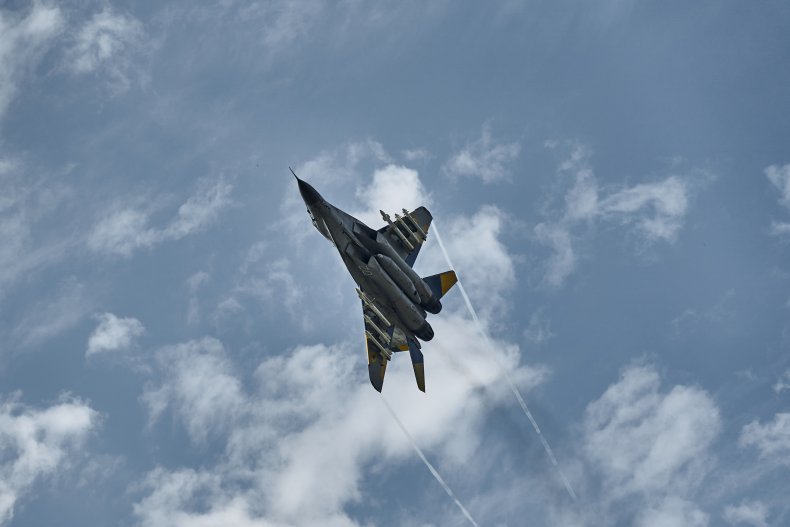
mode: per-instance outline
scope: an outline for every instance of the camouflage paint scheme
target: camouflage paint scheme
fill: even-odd
[[[394,221],[382,211],[382,216],[387,222],[387,226],[376,230],[329,203],[309,184],[294,175],[315,228],[336,247],[347,269],[358,286],[357,292],[362,302],[370,381],[376,390],[381,391],[388,361],[395,352],[409,351],[418,388],[425,392],[424,363],[420,341],[430,341],[434,335],[432,327],[426,319],[427,313],[438,314],[442,307],[440,298],[458,281],[453,270],[422,278],[413,271],[412,267],[426,238],[432,219],[430,212],[424,206],[409,212],[403,209],[403,216],[396,214]]]

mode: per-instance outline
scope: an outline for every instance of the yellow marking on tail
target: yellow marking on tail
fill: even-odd
[[[453,270],[440,274],[441,290],[443,296],[446,292],[457,282],[457,276]]]

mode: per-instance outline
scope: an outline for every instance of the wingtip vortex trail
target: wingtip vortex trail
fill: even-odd
[[[507,370],[491,352],[490,356],[502,372],[519,405],[534,429],[549,459],[556,470],[562,483],[571,499],[576,501],[577,497],[573,488],[558,463],[552,449],[544,436],[520,392],[510,376]],[[453,265],[440,236],[436,220],[434,219],[433,224],[435,237],[449,267],[456,272],[457,284],[467,308],[475,323],[489,350],[494,349],[464,287],[458,272]]]
[[[468,521],[475,527],[480,527],[469,512],[460,501],[432,464],[427,459],[405,426],[398,417],[394,410],[387,401],[382,394],[381,399],[388,411],[409,441],[411,445],[420,458],[437,481],[442,487],[446,493],[454,502]]]

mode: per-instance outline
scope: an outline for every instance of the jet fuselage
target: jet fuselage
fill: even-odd
[[[316,229],[335,246],[351,276],[361,291],[365,293],[395,329],[392,338],[405,344],[407,339],[415,337],[427,342],[433,338],[433,330],[426,319],[426,307],[429,312],[437,312],[442,308],[438,298],[431,294],[427,286],[391,245],[386,236],[326,201],[311,185],[297,178],[300,192]]]

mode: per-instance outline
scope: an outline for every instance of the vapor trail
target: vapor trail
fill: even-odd
[[[447,494],[455,503],[469,522],[475,527],[479,527],[477,523],[456,496],[434,467],[427,459],[417,444],[415,440],[408,431],[404,425],[393,410],[382,394],[381,399],[388,411],[410,442],[415,451],[434,477],[443,488]]]
[[[491,358],[497,365],[504,375],[511,390],[539,438],[547,455],[557,471],[559,476],[563,483],[569,496],[576,501],[576,495],[570,483],[564,474],[557,461],[552,449],[542,433],[538,425],[520,392],[511,378],[507,370],[499,361],[493,353],[490,353]],[[467,307],[473,319],[489,350],[493,350],[493,347],[483,326],[479,319],[456,269],[457,284]],[[455,271],[455,268],[452,263],[440,236],[434,218],[433,225],[433,231],[436,237],[438,243],[449,267]]]

